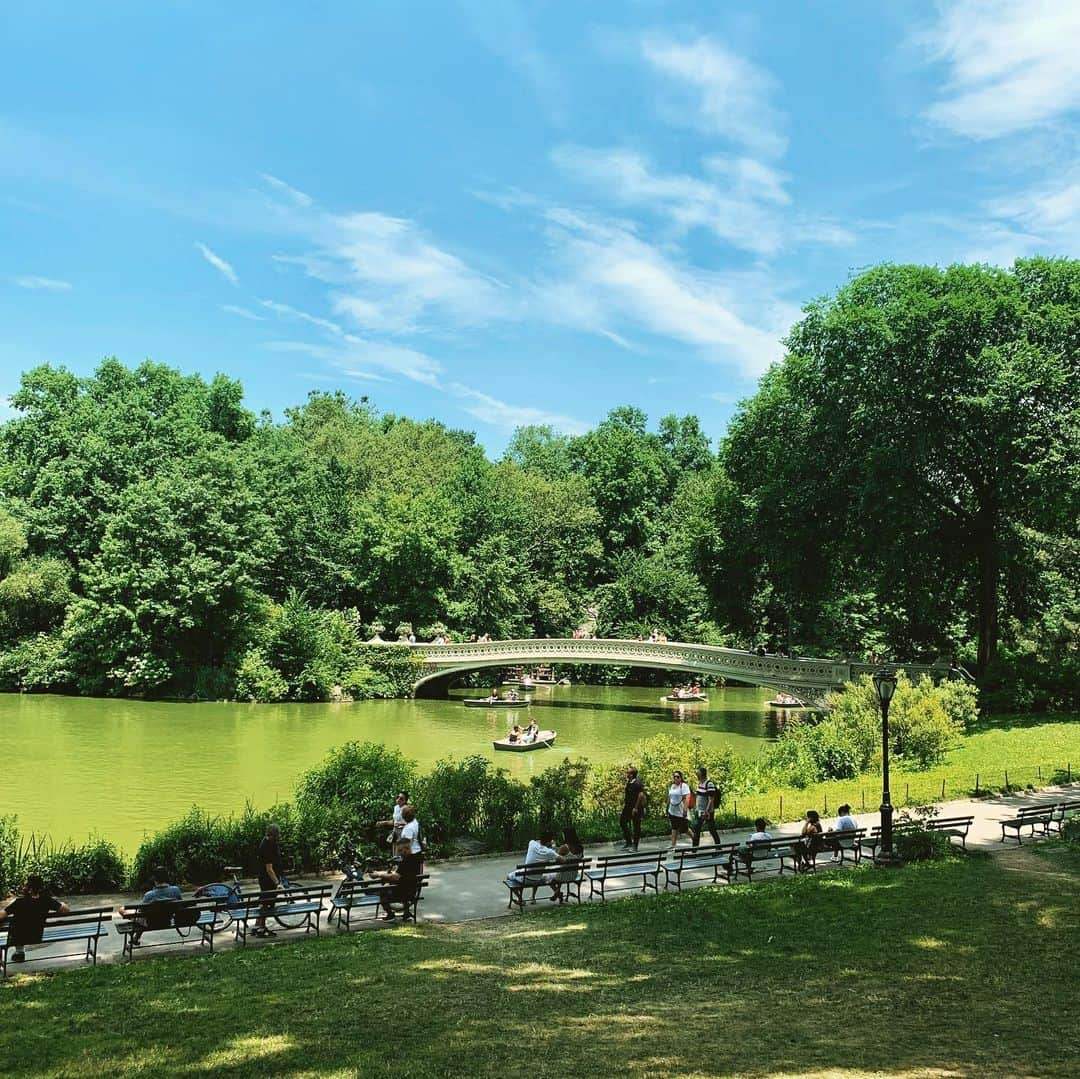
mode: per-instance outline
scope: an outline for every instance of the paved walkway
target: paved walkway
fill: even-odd
[[[432,880],[421,905],[421,921],[428,923],[451,923],[512,915],[507,906],[507,891],[501,881],[521,860],[521,853],[509,855],[488,855],[458,860],[429,862],[426,868]],[[1012,838],[1001,844],[1000,820],[1013,818],[1018,808],[1080,798],[1080,783],[1068,786],[1050,787],[1034,792],[974,800],[960,800],[938,804],[939,816],[974,816],[967,842],[969,850],[997,852],[1018,846]],[[139,901],[137,895],[127,893],[76,897],[70,902],[73,907],[119,906]],[[83,965],[79,957],[39,965],[33,962],[31,951],[24,966],[9,964],[9,974],[20,971],[51,970]],[[99,962],[111,962],[120,959],[121,937],[112,931],[99,942]],[[197,944],[145,949],[140,955],[177,954],[205,951]],[[366,912],[359,912],[352,922],[354,931],[389,928]],[[262,941],[250,938],[247,947],[263,947],[303,937],[302,933],[280,931],[275,941]],[[610,843],[589,845],[585,854],[592,857],[620,852],[621,847]],[[877,811],[855,814],[860,826],[870,827],[880,821]],[[657,850],[669,846],[669,839],[651,839],[642,841],[642,849]],[[774,835],[798,834],[801,825],[797,822],[771,829]],[[745,839],[746,829],[721,833],[722,842]],[[225,950],[236,946],[228,933],[216,942],[215,949]],[[631,888],[612,892],[609,899],[638,896],[639,892]],[[683,890],[712,883],[706,880],[685,880]],[[246,890],[256,891],[255,882],[245,882]],[[543,899],[536,904],[537,908],[549,906]],[[336,883],[340,875],[324,878]],[[153,934],[145,939],[150,943],[155,939]],[[337,933],[336,925],[328,932]]]

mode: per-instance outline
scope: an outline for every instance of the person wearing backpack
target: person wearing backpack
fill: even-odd
[[[720,840],[715,821],[715,814],[718,792],[715,782],[709,779],[707,770],[703,765],[696,769],[697,783],[695,794],[695,810],[696,814],[692,830],[692,847],[698,848],[703,828],[708,830],[714,844],[719,844]]]

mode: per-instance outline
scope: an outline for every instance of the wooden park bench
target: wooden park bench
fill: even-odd
[[[531,891],[530,902],[535,903],[537,889],[545,886],[560,889],[562,897],[561,902],[566,902],[571,898],[581,903],[580,889],[585,877],[585,873],[590,863],[590,859],[577,858],[559,862],[520,864],[503,880],[509,892],[508,909],[524,910],[524,891]]]
[[[764,840],[749,841],[738,845],[734,862],[736,874],[745,873],[748,880],[752,880],[754,872],[776,870],[781,876],[790,861],[791,872],[796,871],[798,863],[795,852],[800,836],[790,835]]]
[[[894,820],[893,829],[894,837],[915,831],[922,827],[929,831],[940,832],[948,836],[951,842],[958,839],[962,848],[966,851],[966,839],[974,820],[973,816],[946,817],[928,818],[924,820]],[[875,856],[880,845],[881,825],[874,825],[860,843],[869,853],[871,857]]]
[[[712,871],[712,883],[718,883],[722,874],[725,881],[730,881],[733,869],[732,862],[740,846],[737,842],[702,846],[692,849],[680,849],[670,852],[663,865],[666,877],[665,888],[674,882],[676,889],[681,891],[682,875],[704,870]]]
[[[650,852],[635,852],[629,854],[597,857],[594,862],[594,867],[585,871],[585,876],[590,882],[590,899],[598,893],[602,901],[606,900],[606,885],[611,881],[633,880],[639,876],[642,880],[641,892],[645,892],[649,887],[658,893],[658,881],[663,851]]]
[[[49,915],[46,920],[40,945],[74,942],[85,942],[85,952],[81,947],[78,951],[44,954],[35,951],[32,961],[44,961],[82,955],[96,967],[98,940],[107,934],[113,907],[98,907],[73,910],[66,914],[54,913]],[[0,979],[7,976],[8,950],[16,947],[10,942],[11,920],[5,919],[0,925]]]
[[[150,902],[131,907],[132,914],[117,921],[114,926],[123,940],[122,955],[130,961],[135,947],[155,947],[196,942],[213,952],[215,934],[230,923],[230,918],[224,909],[224,899],[217,897]],[[150,934],[168,933],[167,939],[156,939],[148,944],[141,939]]]
[[[382,896],[393,891],[397,887],[396,883],[371,880],[344,880],[331,900],[328,922],[337,919],[338,928],[351,929],[351,914],[355,910],[371,909],[373,918],[378,918]],[[403,906],[403,916],[405,920],[417,921],[417,907],[423,896],[423,891],[430,885],[430,875],[422,874],[417,877],[416,888],[413,897],[407,901],[394,900]]]
[[[1022,843],[1022,829],[1028,828],[1030,837],[1034,838],[1036,828],[1040,829],[1043,836],[1048,835],[1053,822],[1056,806],[1048,803],[1043,805],[1025,807],[1018,810],[1017,814],[1014,818],[1001,821],[1001,835],[1000,842],[1004,842],[1007,830],[1012,830],[1019,846]]]
[[[246,894],[239,897],[239,902],[228,908],[236,927],[236,939],[245,945],[250,921],[264,914],[267,921],[278,920],[279,927],[289,930],[303,929],[306,934],[314,930],[317,936],[321,934],[320,921],[324,906],[332,890],[330,885],[315,886],[296,886],[271,892]]]
[[[861,860],[863,843],[868,831],[864,826],[856,829],[838,830],[830,830],[821,834],[819,844],[812,848],[809,857],[810,865],[815,868],[818,856],[826,854],[842,865],[849,858],[857,864]]]

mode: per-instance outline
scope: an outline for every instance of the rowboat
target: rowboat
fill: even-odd
[[[674,703],[703,702],[707,703],[708,699],[704,694],[684,694],[680,695],[672,694],[662,698],[665,702]]]
[[[538,731],[535,741],[529,742],[511,742],[506,738],[493,741],[493,748],[498,751],[525,752],[543,748],[549,748],[554,744],[556,737],[556,732],[552,730]]]
[[[809,707],[803,702],[793,697],[786,699],[777,699],[767,702],[768,707],[779,709],[799,709]]]
[[[500,697],[496,698],[467,698],[463,700],[464,706],[478,708],[519,708],[527,706],[531,703],[531,698],[525,697],[515,700]]]

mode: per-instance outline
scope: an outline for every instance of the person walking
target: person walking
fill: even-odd
[[[646,797],[644,785],[638,777],[638,768],[630,766],[626,772],[626,783],[624,789],[624,803],[620,819],[620,826],[624,839],[623,849],[637,851],[641,837],[641,824],[645,809]]]
[[[387,827],[391,829],[386,841],[389,846],[395,847],[401,832],[404,823],[402,815],[403,807],[409,803],[409,796],[407,791],[400,791],[397,795],[392,810],[391,819],[376,821],[376,827]]]
[[[266,918],[272,906],[272,898],[280,887],[283,874],[280,847],[280,826],[272,821],[267,825],[264,837],[258,849],[258,876],[260,890],[265,901],[260,910],[253,935],[257,937],[267,937],[276,935],[274,931],[266,928]]]
[[[692,830],[692,844],[695,849],[699,846],[702,831],[707,828],[714,844],[719,844],[720,839],[715,820],[715,813],[718,796],[718,789],[714,781],[708,778],[707,767],[701,766],[696,769],[697,783],[695,794],[695,818]]]
[[[679,836],[688,834],[688,816],[691,793],[690,787],[686,783],[682,772],[677,770],[673,774],[672,781],[668,793],[668,808],[667,812],[671,831],[671,850],[675,849]]]

